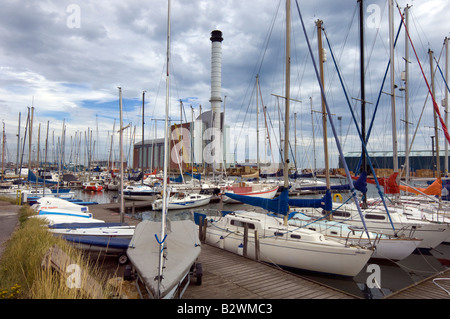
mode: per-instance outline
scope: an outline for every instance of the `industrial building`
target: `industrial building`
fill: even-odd
[[[193,122],[174,125],[170,126],[170,151],[169,156],[170,160],[169,169],[190,169],[192,162],[194,167],[208,167],[212,165],[208,160],[205,155],[208,150],[208,145],[212,142],[204,132],[212,127],[212,111],[208,111],[203,113]],[[159,139],[146,140],[138,142],[134,144],[133,159],[133,169],[155,170],[153,169],[162,170],[164,162],[164,138],[157,138]],[[222,156],[220,161],[220,167],[227,167],[235,162],[234,157],[234,153],[230,153],[229,126],[223,124],[223,112],[221,116],[222,145]]]
[[[415,172],[419,170],[427,170],[436,171],[436,156],[434,151],[411,151],[409,155],[409,162],[410,172],[414,175]],[[393,169],[393,151],[371,151],[369,154],[371,163],[375,169]],[[361,157],[361,152],[349,152],[344,154],[345,160],[350,171],[355,172]],[[405,151],[398,151],[398,168],[401,169],[405,162]],[[440,171],[444,173],[445,155],[445,151],[441,150],[440,153]],[[339,167],[343,168],[342,162],[339,159]]]

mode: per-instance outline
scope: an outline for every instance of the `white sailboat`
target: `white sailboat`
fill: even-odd
[[[54,234],[62,235],[81,236],[113,237],[116,238],[126,238],[131,239],[134,234],[135,226],[122,223],[110,223],[101,222],[97,223],[61,223],[57,224],[49,225],[49,230]]]
[[[212,195],[201,194],[195,193],[182,193],[176,192],[169,197],[167,204],[167,209],[171,210],[180,209],[186,209],[198,207],[208,205],[210,202]],[[163,207],[163,199],[156,199],[152,204],[152,210],[161,210]]]
[[[279,186],[274,184],[265,183],[261,183],[241,182],[243,183],[238,183],[222,187],[222,194],[221,198],[223,203],[239,203],[239,201],[233,199],[226,195],[226,193],[230,193],[237,194],[245,196],[254,197],[258,197],[262,198],[273,199],[279,190]]]
[[[373,254],[373,250],[354,245],[346,244],[328,238],[318,232],[293,226],[287,225],[287,218],[247,211],[235,211],[221,216],[203,215],[203,219],[207,219],[206,235],[206,243],[216,246],[235,253],[239,253],[247,237],[247,253],[249,257],[256,257],[254,246],[259,248],[259,259],[266,262],[292,268],[352,277],[359,273]],[[285,161],[284,172],[284,190],[277,199],[252,198],[229,193],[225,193],[233,199],[256,205],[256,201],[261,202],[258,206],[263,207],[273,212],[287,214],[288,188],[288,161]],[[290,43],[289,39],[290,31],[290,1],[286,0],[286,33],[287,37],[286,46],[286,94],[285,99],[286,105],[285,158],[288,159],[289,140],[289,111]]]
[[[332,221],[324,219],[319,220],[306,215],[302,212],[298,212],[289,219],[289,225],[305,228],[317,231],[329,238],[369,247],[372,245],[375,247],[372,258],[379,259],[384,259],[397,261],[402,260],[409,256],[421,243],[422,239],[403,236],[401,237],[389,235],[383,233],[369,232],[370,239],[367,238],[366,234],[362,228],[349,225],[343,222]]]
[[[402,236],[409,237],[414,237],[422,240],[417,248],[425,248],[427,249],[434,248],[440,244],[450,236],[450,228],[448,224],[437,223],[416,219],[410,219],[401,211],[393,207],[389,207],[387,214],[385,209],[380,209],[376,207],[368,207],[364,212],[364,219],[367,229],[372,232],[380,232],[388,235],[400,237]],[[341,221],[357,227],[362,227],[363,225],[361,218],[354,204],[345,204],[333,203],[333,219],[337,221]],[[302,210],[308,215],[318,217],[323,217],[325,213],[320,209],[309,209],[308,211]]]
[[[222,216],[206,216],[208,223],[206,234],[206,243],[234,253],[242,253],[244,234],[244,227],[248,227],[248,257],[255,258],[255,237],[259,243],[260,260],[266,262],[292,268],[352,277],[358,274],[372,256],[373,251],[356,245],[344,244],[328,238],[316,231],[295,226],[285,225],[282,218],[249,211],[234,211],[233,213]]]
[[[166,101],[164,141],[165,145],[164,150],[163,206],[161,216],[161,221],[145,220],[138,224],[134,235],[127,250],[127,254],[134,268],[138,287],[145,287],[139,290],[142,297],[146,297],[160,299],[181,298],[190,281],[190,274],[201,251],[200,245],[194,222],[190,220],[167,221],[167,212],[168,190],[167,183],[168,155],[169,148],[168,138],[169,84],[170,21],[170,0],[168,1],[167,44]]]
[[[123,189],[123,193],[124,199],[131,200],[138,200],[153,201],[160,198],[161,196],[161,189],[155,187],[151,187],[146,185],[128,185]]]

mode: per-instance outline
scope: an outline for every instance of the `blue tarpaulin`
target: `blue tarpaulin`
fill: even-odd
[[[260,207],[275,213],[286,215],[288,212],[288,203],[289,199],[288,194],[288,190],[285,188],[279,196],[273,199],[270,199],[240,195],[232,193],[225,193],[225,195],[231,198],[239,201],[243,203],[251,205]]]

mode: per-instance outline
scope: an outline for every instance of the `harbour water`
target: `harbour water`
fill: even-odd
[[[442,244],[432,250],[417,250],[405,259],[401,261],[393,261],[377,259],[370,259],[368,264],[361,271],[358,275],[352,278],[345,278],[337,276],[320,274],[297,270],[288,270],[310,279],[351,294],[366,299],[379,299],[399,290],[429,277],[446,269],[450,266],[450,244]],[[100,203],[106,203],[117,202],[119,199],[116,191],[88,192],[81,190],[75,190],[76,197],[85,201],[92,201]],[[195,209],[196,211],[205,210],[218,210],[259,209],[242,204],[224,204],[220,202],[218,203],[212,203],[205,207]],[[158,218],[159,214],[151,210],[136,210],[137,219],[151,219]],[[169,211],[169,218],[183,218],[184,213],[190,213],[190,211],[185,212],[181,211]]]

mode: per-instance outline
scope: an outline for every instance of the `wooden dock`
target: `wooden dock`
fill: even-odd
[[[89,205],[89,212],[93,214],[93,218],[103,220],[106,222],[120,222],[120,203],[111,203],[107,204],[103,204]],[[135,209],[146,208],[150,207],[152,202],[146,201],[125,201],[125,213],[128,214],[124,216],[124,222],[125,222],[131,225],[137,225],[141,220],[133,218],[133,212]]]
[[[195,280],[189,285],[182,299],[359,299],[361,298],[312,281],[267,264],[243,257],[203,243],[199,261],[203,267],[203,277],[201,285],[196,285]]]
[[[435,275],[397,291],[385,297],[384,299],[450,299],[450,269],[447,269]]]
[[[202,249],[199,260],[203,267],[202,285],[197,285],[194,276],[191,283],[184,294],[183,299],[361,299],[361,298],[315,282],[273,266],[240,256],[206,244],[202,244]],[[108,222],[120,222],[120,216],[118,210],[119,204],[101,204],[89,206],[89,211],[93,213],[93,217]],[[125,222],[131,225],[137,225],[140,221],[129,216],[125,216]],[[148,205],[148,203],[136,201],[135,207]],[[133,203],[126,201],[127,209],[132,209]]]

